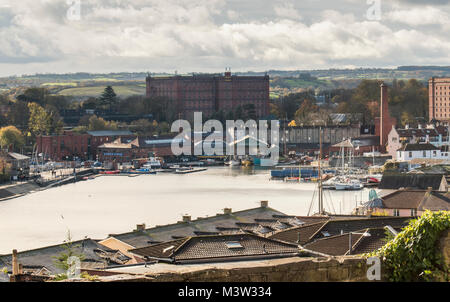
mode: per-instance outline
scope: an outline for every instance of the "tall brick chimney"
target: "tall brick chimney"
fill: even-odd
[[[14,275],[18,275],[20,271],[19,266],[18,260],[17,251],[15,248],[12,252],[12,274]]]
[[[390,120],[388,104],[388,100],[387,85],[383,83],[382,83],[380,87],[381,87],[380,118],[380,146],[384,146],[387,141],[387,137],[388,133],[385,133],[389,130],[387,128],[386,130],[386,125],[389,121]]]

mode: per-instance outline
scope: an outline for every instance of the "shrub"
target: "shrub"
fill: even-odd
[[[436,212],[426,211],[422,216],[411,221],[396,237],[381,248],[367,256],[377,256],[381,258],[385,267],[390,281],[398,281],[402,282],[409,281],[450,281],[449,276],[449,268],[445,263],[438,247],[438,241],[443,231],[450,228],[450,211],[440,211]]]

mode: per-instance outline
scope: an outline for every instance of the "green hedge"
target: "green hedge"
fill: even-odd
[[[449,268],[445,263],[441,253],[438,247],[439,240],[443,231],[450,228],[450,211],[441,211],[435,212],[427,211],[420,217],[413,220],[392,240],[383,247],[368,256],[377,256],[381,258],[389,280],[402,282],[409,281],[449,281]]]

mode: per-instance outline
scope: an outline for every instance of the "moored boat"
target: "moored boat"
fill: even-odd
[[[115,170],[111,171],[100,171],[99,174],[110,175],[120,174],[119,173],[121,172],[118,170]]]
[[[225,165],[230,166],[240,166],[241,164],[242,163],[238,160],[228,160],[230,161],[226,161],[225,164]]]
[[[242,160],[241,164],[246,167],[252,166],[253,165],[253,161],[252,161],[248,159],[244,159],[246,160]]]
[[[360,190],[364,188],[363,184],[359,181],[354,179],[350,180],[349,180],[338,182],[335,183],[335,189],[338,190]]]

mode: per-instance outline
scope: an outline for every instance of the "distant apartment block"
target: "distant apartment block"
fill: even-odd
[[[243,106],[249,104],[255,104],[256,117],[260,118],[269,114],[269,76],[235,76],[228,71],[223,75],[203,75],[160,77],[154,77],[148,76],[146,79],[146,93],[147,97],[166,97],[175,103],[178,113],[181,118],[192,120],[194,112],[202,112],[205,117],[209,117],[215,112],[222,110],[225,114],[231,111],[235,111],[238,106]]]
[[[434,77],[429,80],[429,121],[436,120],[448,123],[450,120],[450,78],[436,78]]]

